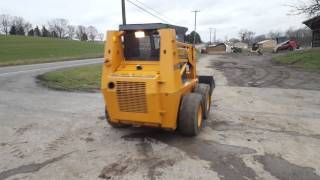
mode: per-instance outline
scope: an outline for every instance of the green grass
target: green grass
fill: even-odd
[[[301,51],[292,52],[285,55],[282,55],[274,57],[273,60],[280,63],[285,64],[292,65],[292,66],[301,68],[309,70],[320,70],[320,49],[318,48],[314,48],[316,49],[312,49]]]
[[[94,58],[103,56],[103,49],[104,45],[101,43],[87,42],[83,42],[71,40],[65,40],[53,38],[36,37],[16,36],[8,36],[0,35],[0,66],[16,65],[25,64],[29,64],[59,61],[77,59]]]
[[[100,85],[102,69],[102,65],[92,65],[88,66],[74,68],[61,70],[46,73],[37,77],[39,83],[44,86],[50,88],[57,90],[70,91],[79,91],[92,92],[96,92],[100,89]]]

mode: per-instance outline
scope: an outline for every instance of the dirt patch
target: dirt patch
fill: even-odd
[[[271,87],[276,88],[297,89],[316,90],[320,90],[320,72],[312,71],[308,71],[284,65],[277,63],[273,63],[271,55],[258,56],[234,55],[226,55],[222,56],[215,56],[215,58],[211,60],[211,65],[208,67],[214,68],[223,72],[227,79],[229,85],[233,86],[250,87]]]
[[[300,180],[304,179],[313,180],[319,180],[320,178],[314,171],[315,171],[315,169],[307,167],[301,167],[291,163],[280,157],[274,155],[268,154],[267,154],[263,156],[255,156],[256,160],[263,164],[265,170],[269,172],[274,176],[281,180]]]

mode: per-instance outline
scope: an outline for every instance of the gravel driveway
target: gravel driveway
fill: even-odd
[[[55,91],[43,88],[37,85],[35,77],[52,69],[42,69],[35,71],[23,71],[25,66],[20,66],[20,73],[1,75],[11,70],[0,68],[0,180],[7,179],[66,179],[70,180],[107,179],[149,180],[164,179],[198,179],[213,179],[231,180],[254,179],[309,180],[320,179],[320,99],[319,82],[315,82],[313,90],[306,90],[310,86],[304,85],[297,88],[293,86],[264,86],[261,82],[260,87],[246,87],[248,82],[253,77],[238,75],[243,80],[243,84],[234,83],[223,70],[227,65],[223,61],[237,62],[241,57],[213,55],[203,57],[198,64],[200,74],[214,74],[217,84],[213,97],[213,106],[205,129],[197,138],[185,138],[176,133],[172,133],[154,129],[134,128],[117,130],[113,129],[105,122],[103,109],[104,105],[101,93],[72,93]],[[256,63],[262,59],[251,57]],[[269,66],[267,71],[274,71],[273,66]],[[249,60],[246,65],[251,66]],[[260,67],[259,63],[254,66]]]

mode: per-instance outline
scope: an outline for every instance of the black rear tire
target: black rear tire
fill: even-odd
[[[180,133],[187,136],[194,136],[198,135],[202,127],[202,106],[201,102],[203,97],[199,94],[195,93],[190,93],[183,96],[182,99],[180,107],[178,125]]]
[[[110,117],[108,112],[109,111],[105,110],[105,117],[108,124],[112,127],[116,129],[125,128],[130,127],[130,126],[125,124],[115,123],[110,121]]]
[[[213,76],[206,76],[200,75],[202,76],[198,76],[199,83],[202,84],[208,84],[210,87],[210,95],[212,95],[212,93],[215,88],[215,81]]]
[[[203,84],[201,83],[199,84],[195,87],[194,92],[200,94],[202,97],[203,116],[204,119],[206,119],[208,118],[211,106],[211,102],[210,87],[208,84]]]

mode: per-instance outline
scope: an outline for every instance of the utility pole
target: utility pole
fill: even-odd
[[[212,30],[214,30],[214,41],[213,41],[215,44],[216,40],[216,28],[209,28],[210,32],[210,44],[212,44],[212,37],[211,33],[212,35]]]
[[[209,28],[210,34],[210,44],[212,44],[212,30],[216,28]]]
[[[126,11],[125,4],[125,0],[123,0],[121,1],[122,5],[122,17],[123,25],[126,25]]]
[[[216,43],[216,28],[214,28],[214,43]]]
[[[210,39],[209,43],[211,46],[212,42],[212,37],[211,36],[212,32],[212,28],[209,28],[210,34]]]
[[[197,10],[195,10],[191,12],[195,13],[194,27],[194,39],[193,46],[195,46],[196,40],[196,33],[197,19],[197,13],[201,11]]]

